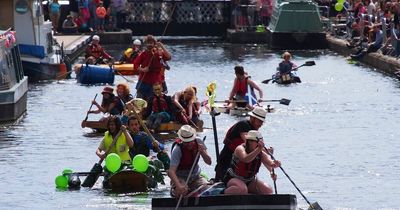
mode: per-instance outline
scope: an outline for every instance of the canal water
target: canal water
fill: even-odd
[[[217,81],[217,99],[227,99],[234,78],[233,67],[237,64],[242,64],[255,81],[259,83],[264,93],[264,99],[276,99],[287,98],[293,100],[289,106],[274,104],[276,112],[268,115],[266,122],[261,129],[267,146],[275,147],[275,157],[282,162],[282,166],[301,190],[311,202],[317,201],[325,209],[352,209],[367,210],[384,209],[389,210],[400,209],[400,160],[400,130],[400,82],[367,67],[348,64],[344,58],[329,51],[306,52],[302,51],[294,52],[294,62],[298,65],[313,59],[317,65],[310,67],[302,67],[297,72],[304,83],[285,86],[274,84],[260,84],[262,80],[269,78],[274,73],[282,52],[273,52],[263,46],[251,45],[236,45],[207,42],[196,43],[172,43],[167,46],[173,54],[173,61],[170,62],[171,70],[166,73],[170,94],[191,84],[199,87],[198,99],[206,100],[205,91],[206,85],[213,81]],[[27,114],[17,125],[2,128],[0,132],[0,209],[151,209],[151,197],[159,197],[168,196],[168,184],[147,194],[135,195],[124,195],[112,194],[102,191],[100,181],[93,190],[65,191],[55,189],[54,179],[65,168],[71,168],[76,171],[88,171],[98,159],[95,151],[102,137],[80,127],[94,94],[101,92],[103,86],[86,86],[77,84],[75,79],[58,81],[46,81],[29,85]],[[279,193],[297,195],[300,208],[308,205],[281,171],[277,170],[278,176],[277,185]],[[228,127],[241,118],[221,114],[217,119],[218,134],[221,150],[223,137]],[[212,130],[206,130],[200,135],[207,135],[206,144],[214,161],[212,166],[201,165],[205,172],[212,178],[215,161],[215,152]],[[265,170],[261,170],[258,177],[272,185],[272,181]],[[206,127],[211,127],[211,119],[205,112],[202,116]],[[112,47],[115,56],[123,51]],[[97,120],[100,116],[90,115],[89,119]],[[117,76],[117,82],[125,80]]]

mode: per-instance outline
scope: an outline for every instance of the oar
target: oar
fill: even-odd
[[[91,109],[93,105],[93,104],[92,102],[88,111],[84,120],[82,121],[81,126],[83,129],[85,126],[84,127],[85,123],[86,122],[88,118],[89,112]],[[96,100],[98,94],[96,92],[96,94],[93,100]]]
[[[285,105],[289,105],[291,101],[292,100],[288,99],[282,98],[283,99],[267,100],[262,100],[259,102],[279,102],[281,104]],[[245,102],[249,102],[245,100],[226,100],[224,101],[215,101],[213,102],[220,103],[232,103],[232,102],[236,103]]]
[[[294,186],[301,195],[306,201],[309,205],[309,206],[308,210],[322,210],[322,209],[318,203],[319,202],[314,202],[312,205],[310,202],[301,191],[294,182],[289,176],[284,169],[280,166],[279,167],[289,180]],[[266,147],[264,145],[264,148],[268,155],[274,160],[275,160],[274,156],[270,153]]]
[[[306,61],[305,63],[291,70],[291,71],[295,71],[301,67],[306,66],[313,66],[315,65],[315,61]],[[262,83],[267,84],[272,80],[274,79],[272,77],[271,79],[267,79],[263,81],[262,82]]]
[[[151,139],[153,143],[154,142],[156,141],[156,140],[153,135],[152,135],[150,131],[142,120],[138,113],[137,114],[135,109],[133,109],[133,113],[137,119],[138,119],[139,123],[144,130]],[[161,152],[160,149],[161,148],[156,148],[157,152]]]
[[[188,183],[189,181],[195,166],[197,163],[200,155],[200,151],[198,151],[195,158],[194,162],[190,170],[187,178],[185,182],[185,186],[189,184]],[[180,204],[183,197],[183,195],[181,194],[178,201],[176,206],[175,209],[176,210],[178,209]],[[203,139],[203,144],[206,139],[206,136],[204,136]]]
[[[89,187],[91,188],[95,184],[103,170],[101,163],[102,163],[104,159],[102,157],[97,164],[96,162],[90,171],[90,173],[85,179],[81,186],[84,187]],[[107,155],[111,150],[114,146],[117,140],[122,133],[122,130],[120,130],[117,134],[113,140],[113,141],[105,153]]]

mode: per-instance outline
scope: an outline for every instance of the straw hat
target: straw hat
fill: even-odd
[[[194,140],[195,140],[196,136],[196,130],[189,125],[184,125],[178,130],[177,135],[178,133],[178,138],[182,140],[184,142],[190,142]]]
[[[250,130],[245,136],[246,140],[249,140],[260,141],[258,140],[263,138],[260,132],[256,130]]]
[[[260,107],[256,107],[252,110],[253,111],[249,113],[249,115],[258,119],[264,122],[266,117],[267,112],[264,108]]]

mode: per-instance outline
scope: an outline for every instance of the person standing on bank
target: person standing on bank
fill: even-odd
[[[265,151],[263,138],[260,132],[255,130],[250,130],[245,136],[246,142],[240,145],[235,149],[230,166],[223,180],[227,187],[224,191],[224,194],[234,194],[243,195],[251,193],[252,194],[260,194],[267,195],[273,193],[273,189],[267,184],[258,179],[256,176],[262,163],[270,172],[272,180],[276,180],[276,174],[271,173],[273,168],[277,168],[282,164],[277,160],[272,160],[270,156]]]
[[[171,196],[176,197],[184,196],[203,185],[207,185],[207,181],[204,177],[200,176],[201,170],[198,164],[199,163],[195,161],[198,151],[201,157],[207,165],[211,165],[211,158],[207,152],[207,149],[203,142],[200,139],[196,138],[196,130],[188,125],[183,125],[178,132],[178,138],[172,147],[170,167],[168,171],[168,175],[171,180]],[[186,182],[187,178],[193,165],[195,165],[187,185]]]
[[[258,130],[262,126],[267,114],[266,110],[261,107],[255,107],[249,114],[251,119],[247,120],[239,121],[230,128],[227,133],[224,140],[224,146],[221,152],[220,151],[219,159],[215,168],[216,174],[215,180],[220,181],[222,180],[228,168],[232,158],[232,155],[237,147],[242,144],[246,142],[246,134],[251,130]]]

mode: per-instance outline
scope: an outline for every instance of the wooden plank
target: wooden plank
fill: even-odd
[[[117,173],[113,175],[107,180],[106,181],[107,188],[108,188],[114,192],[144,192],[148,191],[148,177],[145,175],[141,173],[131,170],[125,170]]]

